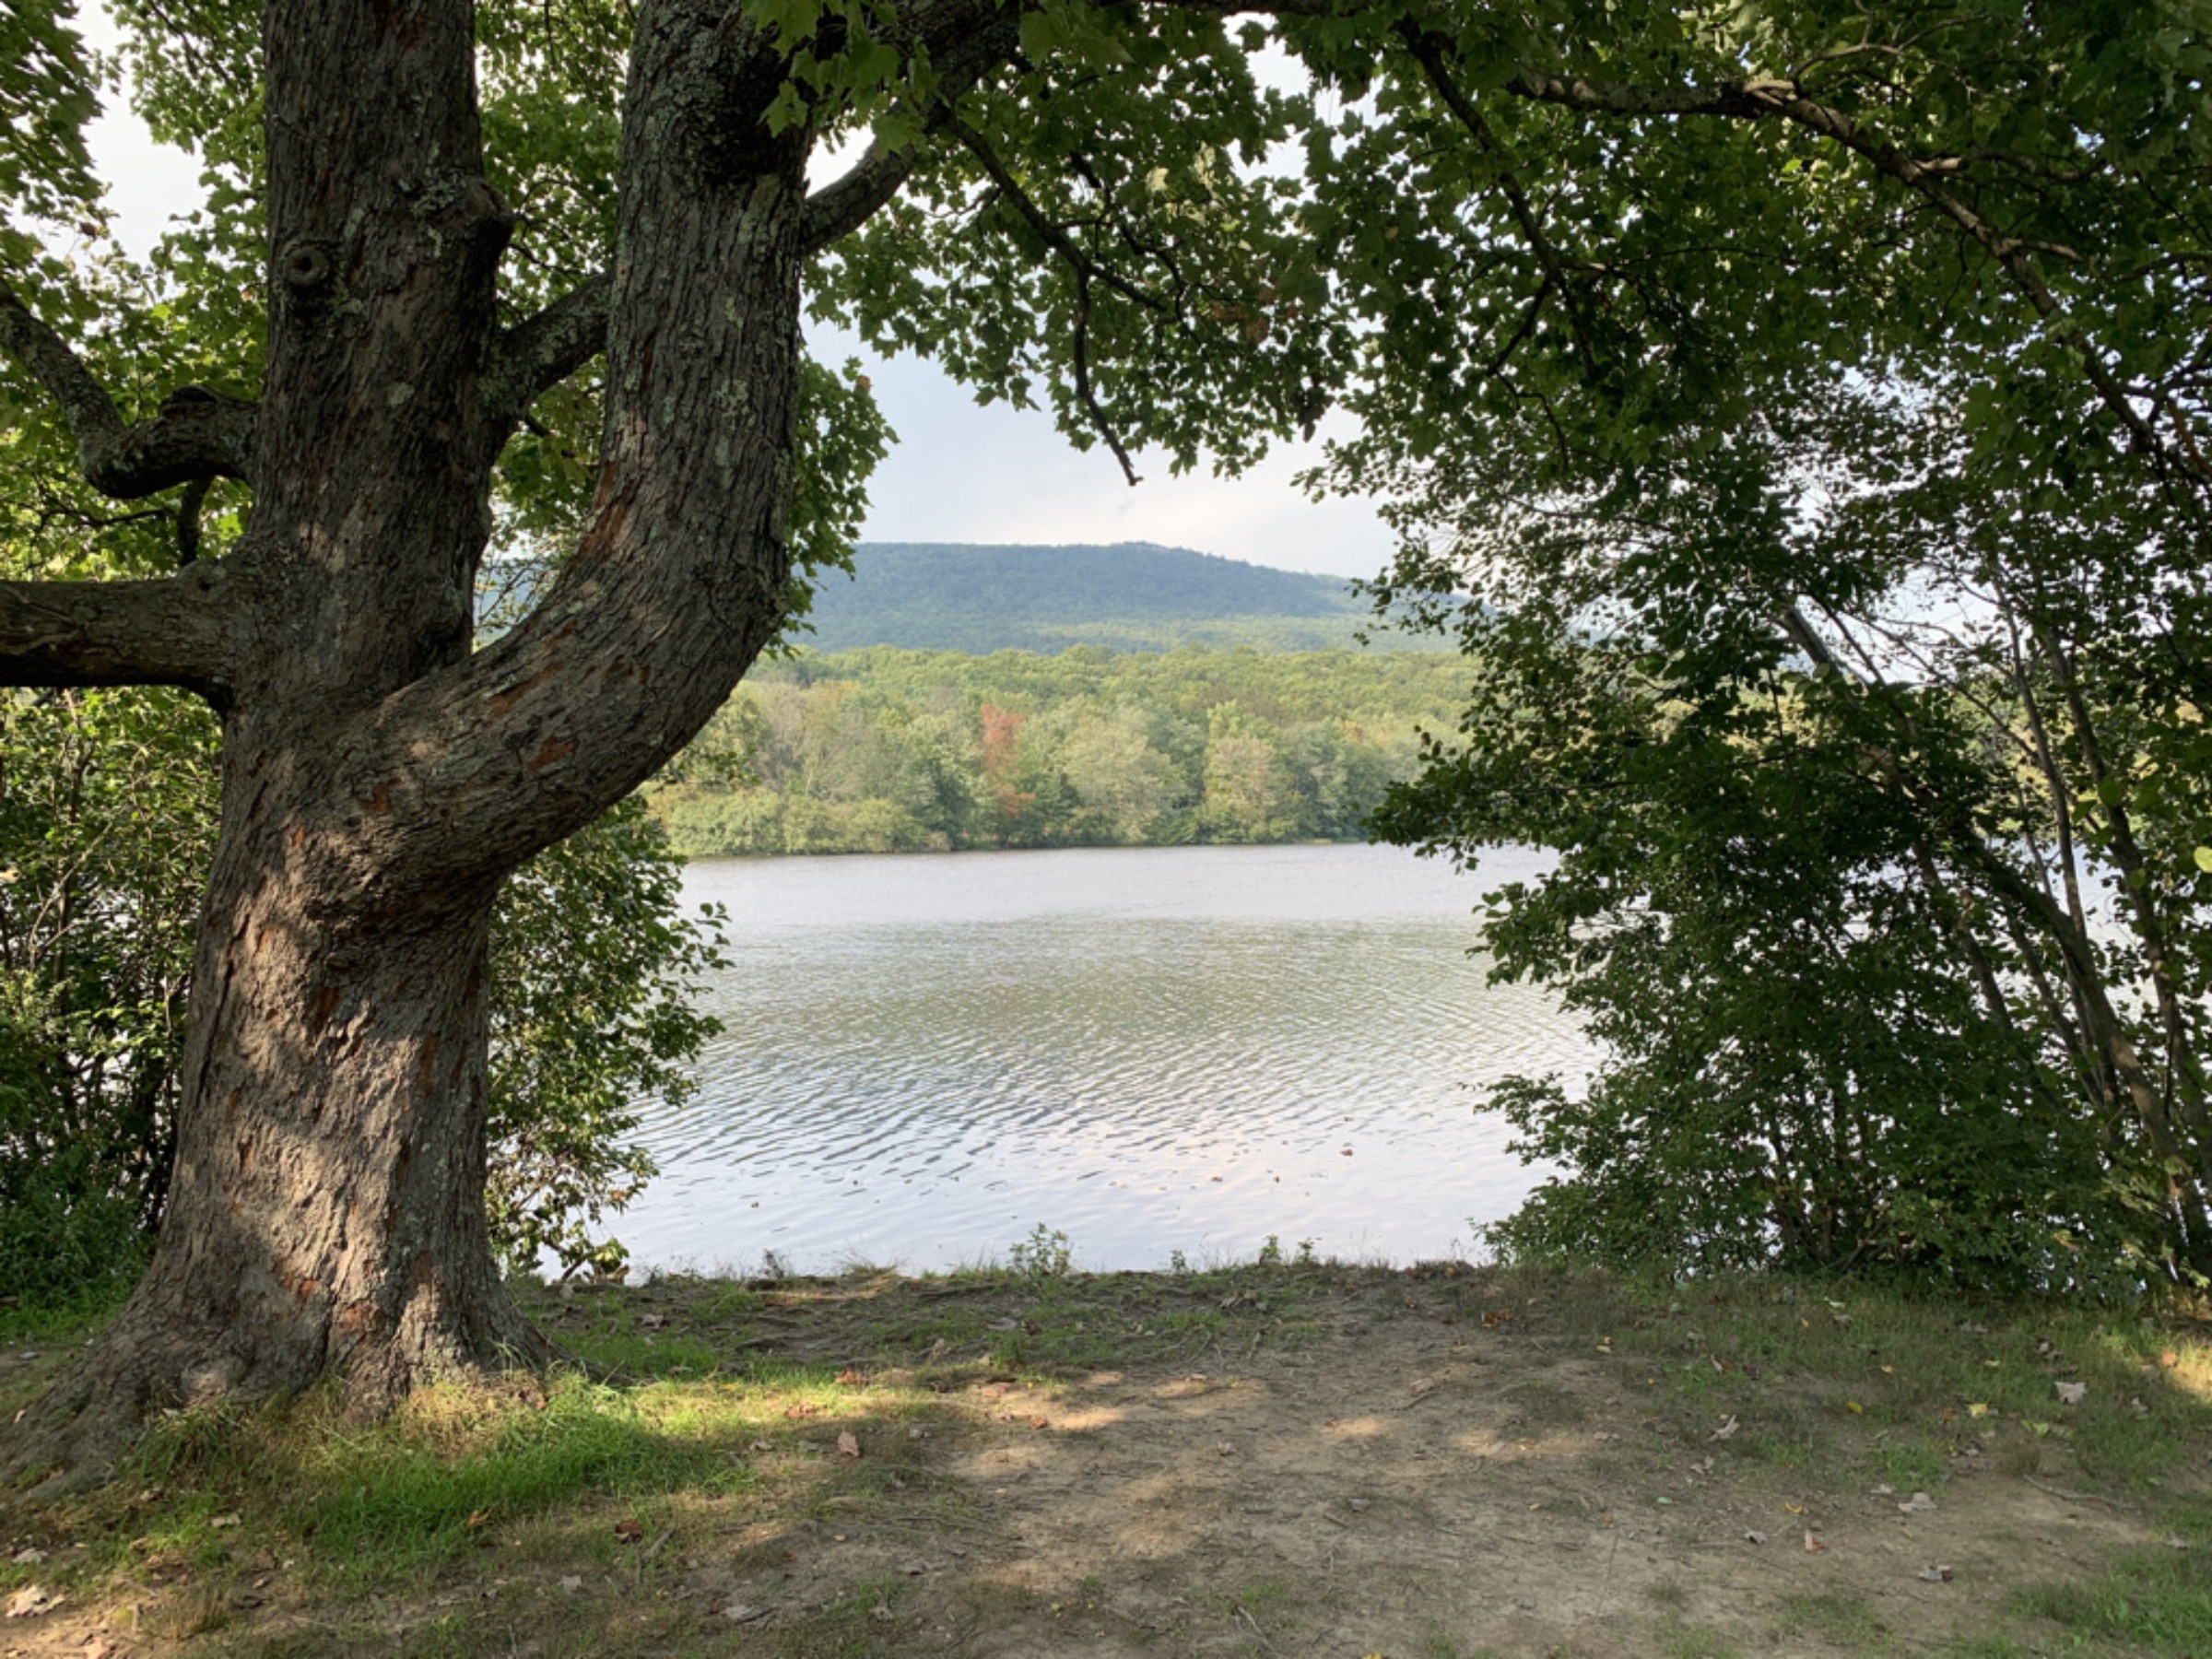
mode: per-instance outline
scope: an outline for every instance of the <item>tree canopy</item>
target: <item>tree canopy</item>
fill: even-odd
[[[0,18],[8,128],[0,319],[11,511],[70,530],[0,591],[0,676],[19,686],[169,685],[203,696],[222,720],[222,815],[195,950],[175,1181],[155,1263],[82,1371],[30,1418],[17,1464],[91,1467],[151,1403],[293,1388],[328,1371],[370,1403],[437,1369],[545,1351],[498,1287],[482,1214],[489,917],[502,878],[652,776],[712,715],[801,596],[793,578],[845,552],[885,431],[861,376],[805,360],[803,321],[835,317],[879,348],[926,351],[985,396],[1035,402],[1123,467],[1242,464],[1339,405],[1361,421],[1328,477],[1383,492],[1452,579],[1508,571],[1537,617],[1653,645],[1690,693],[1796,649],[1852,710],[1933,700],[1869,688],[1820,623],[1911,582],[1894,555],[1823,539],[1819,524],[1947,476],[1965,481],[1986,528],[2096,509],[2100,606],[2179,607],[2205,526],[2203,0],[1915,0],[1915,4],[1229,0],[119,0],[130,95],[154,129],[203,159],[208,204],[140,270],[109,253],[81,134],[100,76],[57,0],[28,0]],[[565,548],[559,573],[520,621],[478,647],[472,596],[495,535]],[[1904,733],[1853,740],[1939,830],[1973,809]],[[171,527],[161,563],[88,582],[121,501]],[[2146,1135],[2162,1105],[2141,1094],[2091,996],[2076,1018]],[[1914,494],[1900,535],[1932,547],[1939,521]],[[856,159],[812,185],[809,163],[839,144]]]

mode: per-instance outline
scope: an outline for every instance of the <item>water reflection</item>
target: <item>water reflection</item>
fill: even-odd
[[[768,1251],[806,1270],[863,1259],[925,1269],[997,1255],[1041,1222],[1069,1233],[1082,1267],[1159,1266],[1171,1253],[1249,1256],[1270,1232],[1333,1253],[1407,1260],[1468,1249],[1471,1226],[1513,1208],[1532,1177],[1503,1151],[1504,1125],[1472,1112],[1473,1091],[1512,1071],[1578,1071],[1586,1058],[1580,1036],[1540,992],[1485,986],[1482,965],[1465,958],[1479,887],[1534,868],[1527,856],[1486,866],[1482,884],[1391,848],[1271,846],[704,862],[691,866],[688,895],[729,907],[734,960],[709,997],[728,1030],[703,1058],[696,1099],[650,1121],[648,1141],[665,1171],[618,1227],[641,1264],[753,1265]]]

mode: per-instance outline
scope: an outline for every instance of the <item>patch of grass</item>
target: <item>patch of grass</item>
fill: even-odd
[[[300,1535],[315,1538],[319,1554],[350,1555],[378,1577],[447,1556],[493,1522],[541,1514],[582,1493],[615,1499],[677,1489],[728,1492],[750,1483],[750,1473],[712,1442],[712,1423],[699,1410],[668,1411],[674,1402],[644,1393],[627,1394],[571,1380],[555,1386],[539,1411],[500,1413],[497,1420],[464,1433],[472,1443],[458,1455],[398,1433],[356,1443],[314,1482],[315,1497],[293,1514]]]
[[[1924,1439],[1917,1438],[1906,1443],[1877,1446],[1873,1456],[1874,1471],[1879,1480],[1901,1493],[1933,1489],[1946,1475],[1942,1454]]]
[[[1662,1626],[1660,1633],[1668,1659],[1739,1659],[1738,1650],[1732,1646],[1716,1631],[1705,1627],[1689,1625],[1669,1620]]]
[[[899,1618],[896,1603],[902,1587],[894,1579],[862,1583],[853,1592],[809,1616],[772,1632],[768,1651],[779,1659],[869,1659],[900,1653],[912,1630]]]
[[[2085,1583],[2045,1585],[2022,1593],[2016,1606],[2021,1613],[2057,1625],[2073,1633],[2094,1638],[2115,1638],[2174,1659],[2197,1659],[2212,1651],[2212,1582],[2208,1583],[2202,1559],[2192,1552],[2162,1550],[2132,1553],[2113,1560],[2102,1575]]]
[[[1886,1634],[1885,1627],[1864,1595],[1841,1589],[1813,1594],[1783,1595],[1777,1628],[1783,1637],[1815,1633],[1841,1645],[1865,1650],[1877,1647]]]

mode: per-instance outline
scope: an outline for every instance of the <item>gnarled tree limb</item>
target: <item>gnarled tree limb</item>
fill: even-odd
[[[102,582],[0,582],[0,684],[30,688],[171,684],[213,695],[232,681],[238,653],[236,613],[227,593],[228,580],[221,564],[202,562],[175,576],[158,580]]]
[[[79,470],[90,485],[114,499],[138,499],[194,479],[220,477],[246,478],[253,429],[254,406],[192,386],[172,394],[153,420],[126,424],[106,390],[57,332],[34,314],[5,281],[0,281],[0,345],[59,406],[76,442]]]

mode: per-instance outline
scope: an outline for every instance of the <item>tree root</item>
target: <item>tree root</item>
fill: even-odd
[[[256,1352],[243,1352],[237,1332],[203,1321],[166,1321],[136,1297],[51,1387],[0,1430],[0,1505],[42,1506],[83,1493],[116,1477],[150,1425],[167,1413],[230,1404],[255,1406],[292,1397],[331,1374],[347,1418],[372,1420],[388,1415],[419,1388],[470,1381],[496,1390],[520,1372],[541,1378],[550,1367],[572,1361],[526,1320],[501,1289],[494,1305],[475,1310],[474,1331],[498,1334],[465,1346],[451,1330],[414,1329],[410,1339],[351,1344],[343,1368],[327,1366],[328,1321],[301,1320],[273,1344],[265,1332]]]

